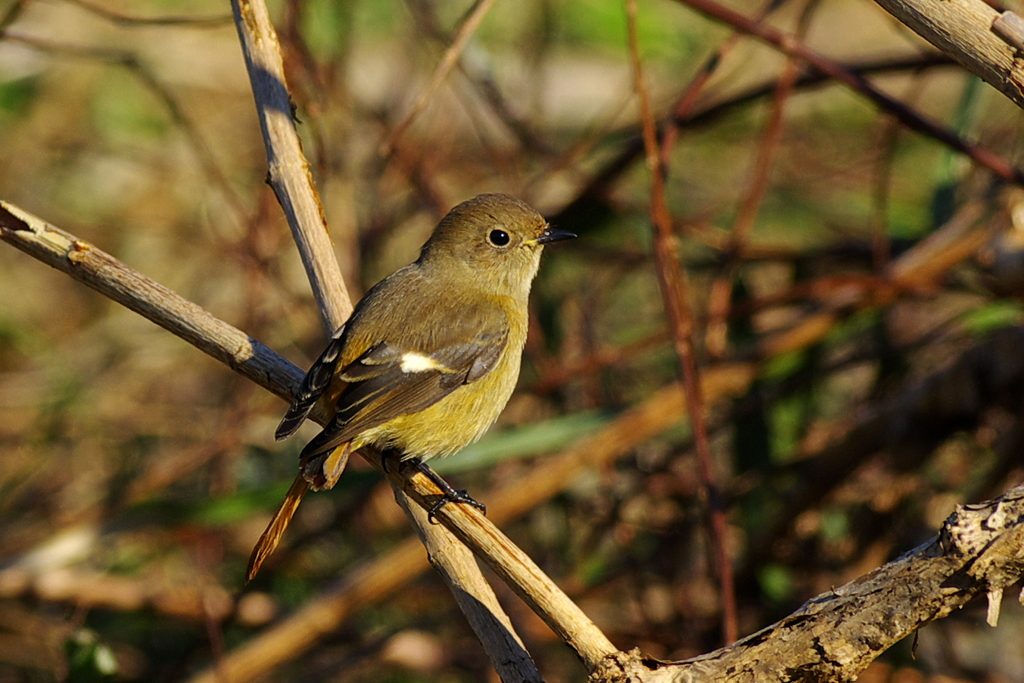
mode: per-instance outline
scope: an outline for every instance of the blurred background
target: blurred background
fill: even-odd
[[[815,595],[856,578],[930,538],[956,504],[990,498],[1024,479],[1024,308],[1024,207],[1017,189],[931,136],[910,130],[867,98],[705,13],[686,0],[642,0],[638,14],[639,50],[656,117],[669,124],[666,195],[688,284],[715,476],[727,522],[724,546],[735,572],[736,619],[741,637],[770,624]],[[623,1],[541,0],[495,3],[443,84],[385,152],[382,146],[410,113],[472,6],[468,2],[280,0],[272,4],[303,139],[350,289],[355,295],[413,258],[434,224],[452,205],[484,191],[518,195],[581,238],[549,249],[533,294],[531,333],[517,394],[485,441],[437,468],[483,503],[580,442],[615,431],[618,437],[503,527],[619,646],[667,660],[691,657],[722,645],[722,604],[701,474],[685,412],[672,397],[680,376],[652,251],[650,171],[644,162]],[[315,428],[277,445],[271,435],[286,405],[163,330],[5,244],[0,260],[0,681],[193,681],[258,636],[295,629],[304,608],[325,602],[372,561],[389,567],[412,534],[384,482],[356,461],[335,491],[309,496],[280,548],[249,587],[242,582],[248,554],[293,476],[298,452]],[[229,6],[194,0],[0,0],[0,196],[116,256],[307,368],[325,342],[307,283],[266,176],[266,159]],[[939,55],[868,0],[730,1],[736,12],[788,33],[948,133],[1015,166],[1021,158],[1022,112],[1001,95]],[[497,677],[438,576],[424,570],[391,592],[366,599],[342,623],[252,679],[268,681],[494,681]],[[1024,681],[1024,613],[1009,590],[999,628],[986,627],[984,603],[975,604],[888,651],[863,674],[862,681]],[[570,651],[500,584],[500,595],[549,683],[585,677]]]

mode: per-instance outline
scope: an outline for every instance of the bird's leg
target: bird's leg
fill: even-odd
[[[452,487],[442,478],[418,458],[402,461],[402,466],[409,466],[413,467],[423,474],[442,490],[441,498],[428,510],[428,520],[432,523],[436,523],[436,514],[448,503],[455,503],[468,504],[486,515],[486,506],[469,496],[465,490],[457,490]]]

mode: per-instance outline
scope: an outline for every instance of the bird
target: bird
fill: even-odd
[[[274,435],[279,441],[293,434],[319,403],[334,417],[301,451],[299,473],[250,556],[246,577],[251,581],[278,544],[306,491],[331,489],[339,479],[352,452],[366,446],[378,447],[386,456],[421,463],[432,458],[450,456],[481,437],[504,409],[517,383],[528,326],[528,296],[546,244],[576,237],[575,233],[553,227],[531,206],[507,194],[481,194],[454,207],[437,225],[414,262],[394,272],[368,290],[310,368]],[[446,501],[481,505],[461,491],[455,491],[428,468],[422,468],[446,493],[431,511],[431,517]]]

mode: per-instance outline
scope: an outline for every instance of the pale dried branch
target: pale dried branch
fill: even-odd
[[[410,518],[415,519],[417,530],[429,529],[432,533],[419,537],[426,548],[432,565],[439,571],[475,632],[481,635],[480,640],[502,681],[529,683],[542,683],[542,676],[488,584],[484,581],[482,589],[477,580],[479,568],[472,552],[444,527],[430,523],[427,512],[396,489],[396,500]]]
[[[951,2],[935,2],[928,0],[875,0],[879,5],[923,38],[994,87],[1019,106],[1024,107],[1024,63],[1021,59],[1021,36],[1014,37],[1010,32],[1000,30],[1000,13],[983,0],[958,0]],[[1011,12],[1007,12],[1008,18],[1017,17]]]
[[[595,670],[605,658],[616,652],[615,647],[572,600],[520,549],[516,546],[476,509],[465,505],[446,505],[439,510],[436,517],[493,569],[578,656],[589,672]],[[419,471],[409,478],[396,470],[386,473],[394,486],[400,486],[423,507],[428,507],[443,493]]]
[[[824,683],[854,680],[879,654],[929,622],[945,617],[979,595],[997,595],[1024,576],[1024,486],[1018,486],[991,502],[957,507],[935,538],[861,578],[812,599],[792,615],[728,647],[684,662],[660,662],[643,657],[635,651],[606,662],[606,668],[591,677],[591,683],[600,681],[724,683],[812,680]]]
[[[132,269],[100,249],[6,202],[0,201],[0,238],[37,259],[67,274],[166,329],[241,374],[286,400],[290,400],[305,373],[261,343],[160,284]]]
[[[352,305],[331,245],[323,209],[296,131],[293,106],[285,79],[280,47],[264,3],[233,0],[232,6],[255,99],[259,121],[268,157],[268,181],[281,204],[307,273],[326,331],[330,334],[341,325],[351,312]]]

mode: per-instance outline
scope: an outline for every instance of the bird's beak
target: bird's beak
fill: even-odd
[[[569,239],[577,237],[577,235],[569,231],[552,227],[548,225],[540,236],[534,240],[536,243],[543,244]]]

